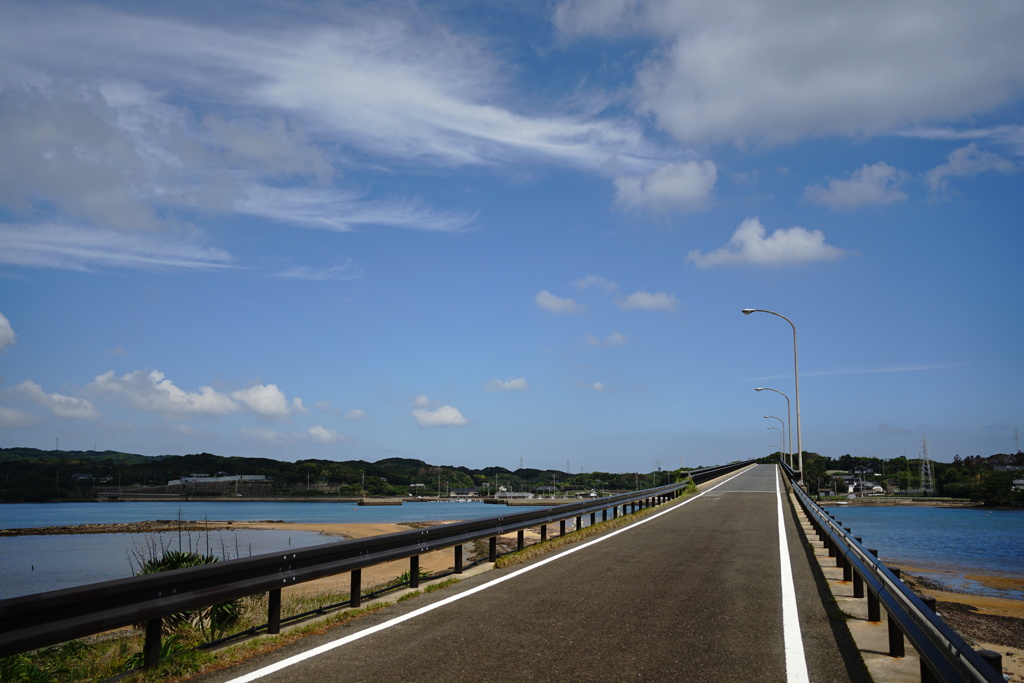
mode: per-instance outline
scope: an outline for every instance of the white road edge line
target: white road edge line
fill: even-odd
[[[516,577],[590,546],[604,541],[626,531],[630,530],[690,503],[746,472],[750,468],[745,468],[732,477],[677,505],[646,517],[634,523],[611,532],[591,541],[570,548],[564,551],[494,580],[376,625],[311,649],[257,670],[230,680],[226,683],[248,683],[339,647],[399,624]]]
[[[792,683],[800,683],[809,682],[801,631],[786,532],[782,494],[779,485],[779,475],[777,470],[775,480],[778,507],[778,522],[781,574],[781,587],[785,658],[786,662],[787,680]]]

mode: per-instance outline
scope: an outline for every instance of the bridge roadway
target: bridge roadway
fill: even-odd
[[[448,681],[509,680],[852,681],[869,680],[843,639],[844,626],[829,619],[777,467],[757,465],[635,524],[564,549],[524,565],[481,573],[451,588],[404,602],[320,635],[308,636],[279,650],[201,679],[208,683],[444,680]],[[780,527],[785,530],[785,542],[780,547]]]

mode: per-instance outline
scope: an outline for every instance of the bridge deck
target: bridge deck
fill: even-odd
[[[866,678],[844,641],[842,625],[829,620],[777,468],[758,465],[640,522],[518,567],[483,573],[433,597],[409,601],[321,636],[308,637],[275,653],[203,679],[209,681],[284,681],[479,680],[487,679],[526,680],[848,681]],[[780,526],[785,529],[785,553],[780,552]],[[788,558],[791,580],[783,576],[783,564]]]

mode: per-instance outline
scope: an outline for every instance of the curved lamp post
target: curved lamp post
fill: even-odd
[[[784,397],[787,403],[787,431],[789,435],[788,445],[788,449],[790,457],[790,466],[792,467],[794,463],[794,453],[792,445],[792,426],[790,404],[790,398],[784,393],[775,389],[766,387],[758,387],[754,390],[758,392],[765,390],[772,391]]]
[[[786,442],[785,433],[785,423],[778,417],[769,415],[765,415],[764,418],[767,419],[774,419],[779,421],[782,428],[777,428],[772,426],[768,427],[780,431],[781,447],[784,450]],[[790,467],[792,467],[792,455],[793,454],[789,453],[790,457]]]
[[[799,381],[798,360],[797,331],[794,323],[786,317],[776,312],[763,309],[742,309],[742,312],[745,316],[755,312],[764,312],[781,318],[791,325],[793,332],[794,360],[795,400],[796,408],[797,435],[798,475],[798,481],[802,481],[803,476],[802,459],[802,436],[800,412],[800,402]]]

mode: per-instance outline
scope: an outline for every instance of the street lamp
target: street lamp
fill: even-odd
[[[794,362],[794,374],[797,432],[797,447],[799,470],[798,481],[802,481],[803,477],[802,456],[803,451],[802,444],[802,436],[800,410],[799,376],[798,365],[797,331],[794,323],[786,317],[776,312],[763,309],[742,309],[743,315],[748,315],[754,312],[764,312],[781,318],[791,325],[793,332]]]
[[[773,426],[768,427],[780,431],[781,444],[782,444],[781,448],[785,448],[786,441],[785,436],[785,423],[779,418],[775,416],[765,415],[764,418],[767,419],[774,419],[779,421],[782,428],[777,428]],[[791,456],[791,452],[790,455],[790,467],[792,467]]]
[[[790,406],[790,399],[786,394],[778,390],[766,387],[758,387],[754,390],[759,392],[764,390],[768,390],[777,393],[785,398],[787,405],[787,432],[789,435],[788,449],[790,457],[790,466],[792,467],[794,463],[792,441],[792,426]]]

